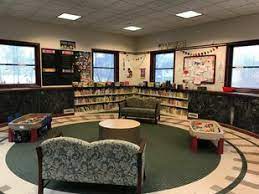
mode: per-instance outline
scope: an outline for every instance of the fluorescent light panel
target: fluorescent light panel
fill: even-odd
[[[194,11],[188,11],[184,12],[176,14],[176,16],[184,18],[191,18],[199,16],[203,15],[201,14],[203,13],[199,13]]]
[[[76,20],[82,17],[80,16],[66,13],[64,13],[60,15],[59,14],[58,18],[70,20]]]
[[[143,29],[141,27],[133,26],[129,26],[124,28],[123,29],[131,31],[135,31]]]

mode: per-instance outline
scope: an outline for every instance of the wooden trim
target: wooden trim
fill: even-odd
[[[251,46],[255,45],[259,45],[259,39],[254,39],[256,40],[249,40],[236,42],[232,42],[227,44],[227,53],[226,62],[225,77],[225,81],[224,85],[228,87],[231,87],[232,83],[231,84],[232,78],[233,60],[233,53],[234,47]],[[259,89],[253,88],[236,88],[234,89],[238,92],[253,93],[259,93]]]
[[[143,179],[142,181],[143,174],[142,174],[144,166],[142,166],[142,155],[144,154],[145,144],[146,146],[145,140],[141,139],[140,143],[139,147],[140,145],[140,149],[138,154],[137,155],[137,166],[138,170],[137,185],[136,192],[137,194],[141,194],[142,188],[142,183]]]
[[[112,50],[98,49],[92,49],[92,79],[94,82],[94,58],[93,56],[94,52],[106,53],[113,54],[114,56],[114,82],[119,82],[119,51]]]
[[[38,194],[43,194],[44,190],[44,183],[43,185],[44,180],[42,178],[42,149],[41,147],[37,147],[36,149],[38,158]]]
[[[176,58],[176,54],[175,49],[166,49],[168,50],[164,50],[152,51],[150,53],[150,82],[155,82],[155,72],[156,62],[155,58],[156,54],[173,53],[174,55],[173,68],[169,68],[172,69],[173,69],[173,78],[172,83],[173,81],[172,85],[175,81],[175,69],[176,63],[175,65]]]
[[[231,129],[239,132],[253,137],[259,139],[259,134],[254,133],[247,130],[236,127],[235,126],[223,123],[218,123],[224,127],[229,128]]]
[[[34,84],[0,84],[0,88],[22,88],[29,87],[27,88],[40,87],[41,85],[41,80],[40,55],[40,44],[38,43],[34,43],[21,41],[9,40],[0,39],[0,44],[15,46],[21,46],[34,47],[35,49],[35,73],[36,83]]]
[[[153,53],[151,51],[150,56],[150,82],[154,82],[155,80],[155,58]]]
[[[37,86],[39,87],[25,88],[8,88],[0,89],[0,93],[7,92],[21,92],[41,90],[43,91],[48,90],[69,90],[74,88],[71,86],[65,87],[67,86],[61,87],[41,87]]]

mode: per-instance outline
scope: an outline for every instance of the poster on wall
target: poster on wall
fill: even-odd
[[[215,73],[216,59],[216,55],[206,55],[204,56],[192,56],[184,57],[183,75],[185,83],[186,82],[192,82],[192,83],[197,85],[204,84],[214,84],[215,82]]]
[[[147,69],[143,68],[140,68],[140,75],[141,79],[145,79],[145,70]]]
[[[74,72],[78,74],[79,80],[77,81],[84,83],[86,85],[88,85],[92,80],[92,70],[91,65],[92,67],[91,60],[91,53],[89,52],[83,52],[79,51],[81,52],[75,52],[75,59],[74,68]]]
[[[61,49],[70,50],[74,50],[76,47],[76,42],[74,41],[60,40],[60,47]]]

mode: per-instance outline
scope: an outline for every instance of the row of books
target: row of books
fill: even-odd
[[[161,100],[160,98],[160,102],[163,104],[166,104],[174,106],[182,107],[187,108],[188,106],[188,101],[181,101],[174,99],[170,99],[162,98]]]
[[[105,96],[103,97],[87,98],[75,98],[74,102],[76,106],[77,105],[87,104],[94,103],[100,103],[117,102],[121,101],[125,99],[125,96]]]
[[[188,110],[181,109],[177,109],[172,107],[161,107],[161,112],[164,112],[170,114],[182,116],[187,116],[188,112]]]
[[[145,94],[154,95],[163,96],[170,97],[181,98],[186,99],[188,98],[188,94],[184,92],[179,92],[164,90],[160,90],[146,89],[140,88],[139,91],[140,94]]]
[[[74,96],[79,96],[94,95],[115,94],[115,95],[118,94],[124,94],[137,92],[137,90],[133,88],[120,88],[116,89],[112,88],[102,88],[98,89],[88,89],[76,90],[74,94],[76,95]]]
[[[106,104],[101,104],[93,105],[89,105],[78,107],[75,108],[75,111],[78,112],[96,112],[100,111],[99,112],[108,110],[112,110],[119,107],[118,106],[116,103],[108,103]]]

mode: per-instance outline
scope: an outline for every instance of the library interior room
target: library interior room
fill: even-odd
[[[0,194],[175,194],[259,194],[259,0],[53,0],[0,0]]]

